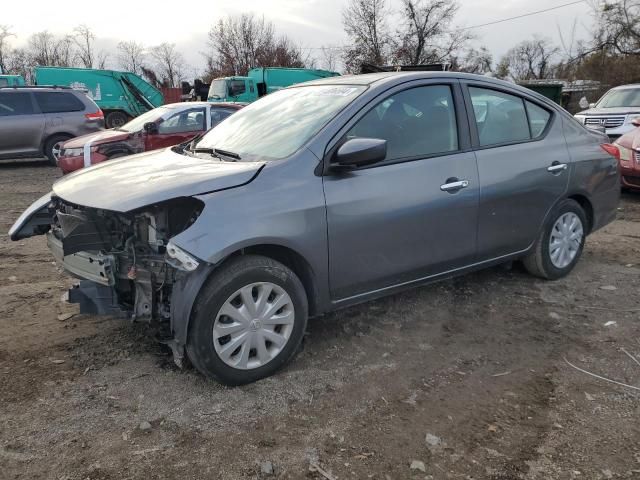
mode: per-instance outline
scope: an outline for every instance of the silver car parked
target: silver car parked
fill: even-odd
[[[290,360],[301,343],[308,317],[484,267],[519,259],[534,276],[557,280],[570,272],[580,257],[587,235],[614,220],[620,192],[618,165],[605,134],[587,130],[562,109],[538,94],[511,84],[479,76],[451,73],[383,73],[333,78],[292,87],[270,94],[225,120],[197,142],[101,164],[58,180],[51,192],[33,204],[14,225],[9,233],[14,240],[45,232],[53,254],[70,273],[84,280],[69,295],[86,312],[107,313],[125,312],[131,318],[164,326],[178,363],[186,354],[199,371],[226,384],[243,384],[270,375]]]
[[[84,92],[66,87],[23,86],[13,86],[9,87],[0,87],[0,159],[10,158],[46,156],[54,166],[62,144],[70,138],[101,130],[104,126],[104,117],[102,111]]]

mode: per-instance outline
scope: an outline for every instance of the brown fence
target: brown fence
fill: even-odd
[[[175,87],[161,87],[160,89],[163,95],[164,99],[164,104],[176,103],[182,101],[182,89]]]

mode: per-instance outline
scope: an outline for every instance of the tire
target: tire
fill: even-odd
[[[523,259],[523,263],[528,272],[535,276],[546,279],[555,280],[566,276],[576,265],[582,253],[584,246],[589,224],[583,208],[575,201],[571,199],[566,199],[558,204],[548,219],[530,255]],[[552,235],[557,243],[563,236],[565,231],[568,232],[564,247],[551,248]],[[579,239],[575,238],[580,230]],[[564,231],[563,227],[570,227]]]
[[[57,156],[59,153],[61,145],[72,137],[68,135],[58,134],[60,135],[54,135],[48,139],[45,143],[43,152],[48,159],[49,163],[54,166],[57,166]]]
[[[128,122],[128,117],[125,113],[118,111],[112,111],[107,114],[105,121],[106,128],[117,128],[122,126]]]
[[[267,257],[248,255],[234,258],[212,274],[199,293],[191,317],[187,346],[187,354],[191,362],[201,373],[226,385],[233,386],[250,383],[271,375],[290,361],[299,348],[305,331],[308,314],[308,304],[305,289],[296,274],[284,265]],[[242,313],[254,308],[256,313]]]

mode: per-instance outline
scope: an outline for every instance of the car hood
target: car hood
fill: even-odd
[[[111,130],[105,130],[95,133],[88,134],[73,138],[64,143],[63,148],[83,148],[86,143],[90,141],[93,146],[97,145],[112,142],[125,140],[130,137],[133,133],[109,129]]]
[[[620,145],[624,147],[636,150],[640,149],[640,127],[627,133],[616,140],[615,143]]]
[[[614,107],[612,108],[593,108],[585,110],[578,112],[578,115],[617,115],[636,114],[640,114],[640,107]]]
[[[247,184],[255,178],[265,162],[227,162],[214,159],[194,157],[179,154],[169,149],[148,152],[102,163],[92,167],[83,169],[62,178],[53,185],[53,195],[73,204],[119,212],[126,212],[152,204],[176,198],[223,190]]]

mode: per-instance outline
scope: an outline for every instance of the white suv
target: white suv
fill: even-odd
[[[591,104],[589,109],[582,111],[575,115],[575,118],[588,127],[604,127],[610,138],[615,139],[636,128],[634,120],[640,121],[640,84],[632,84],[616,87],[610,90],[595,104]]]

